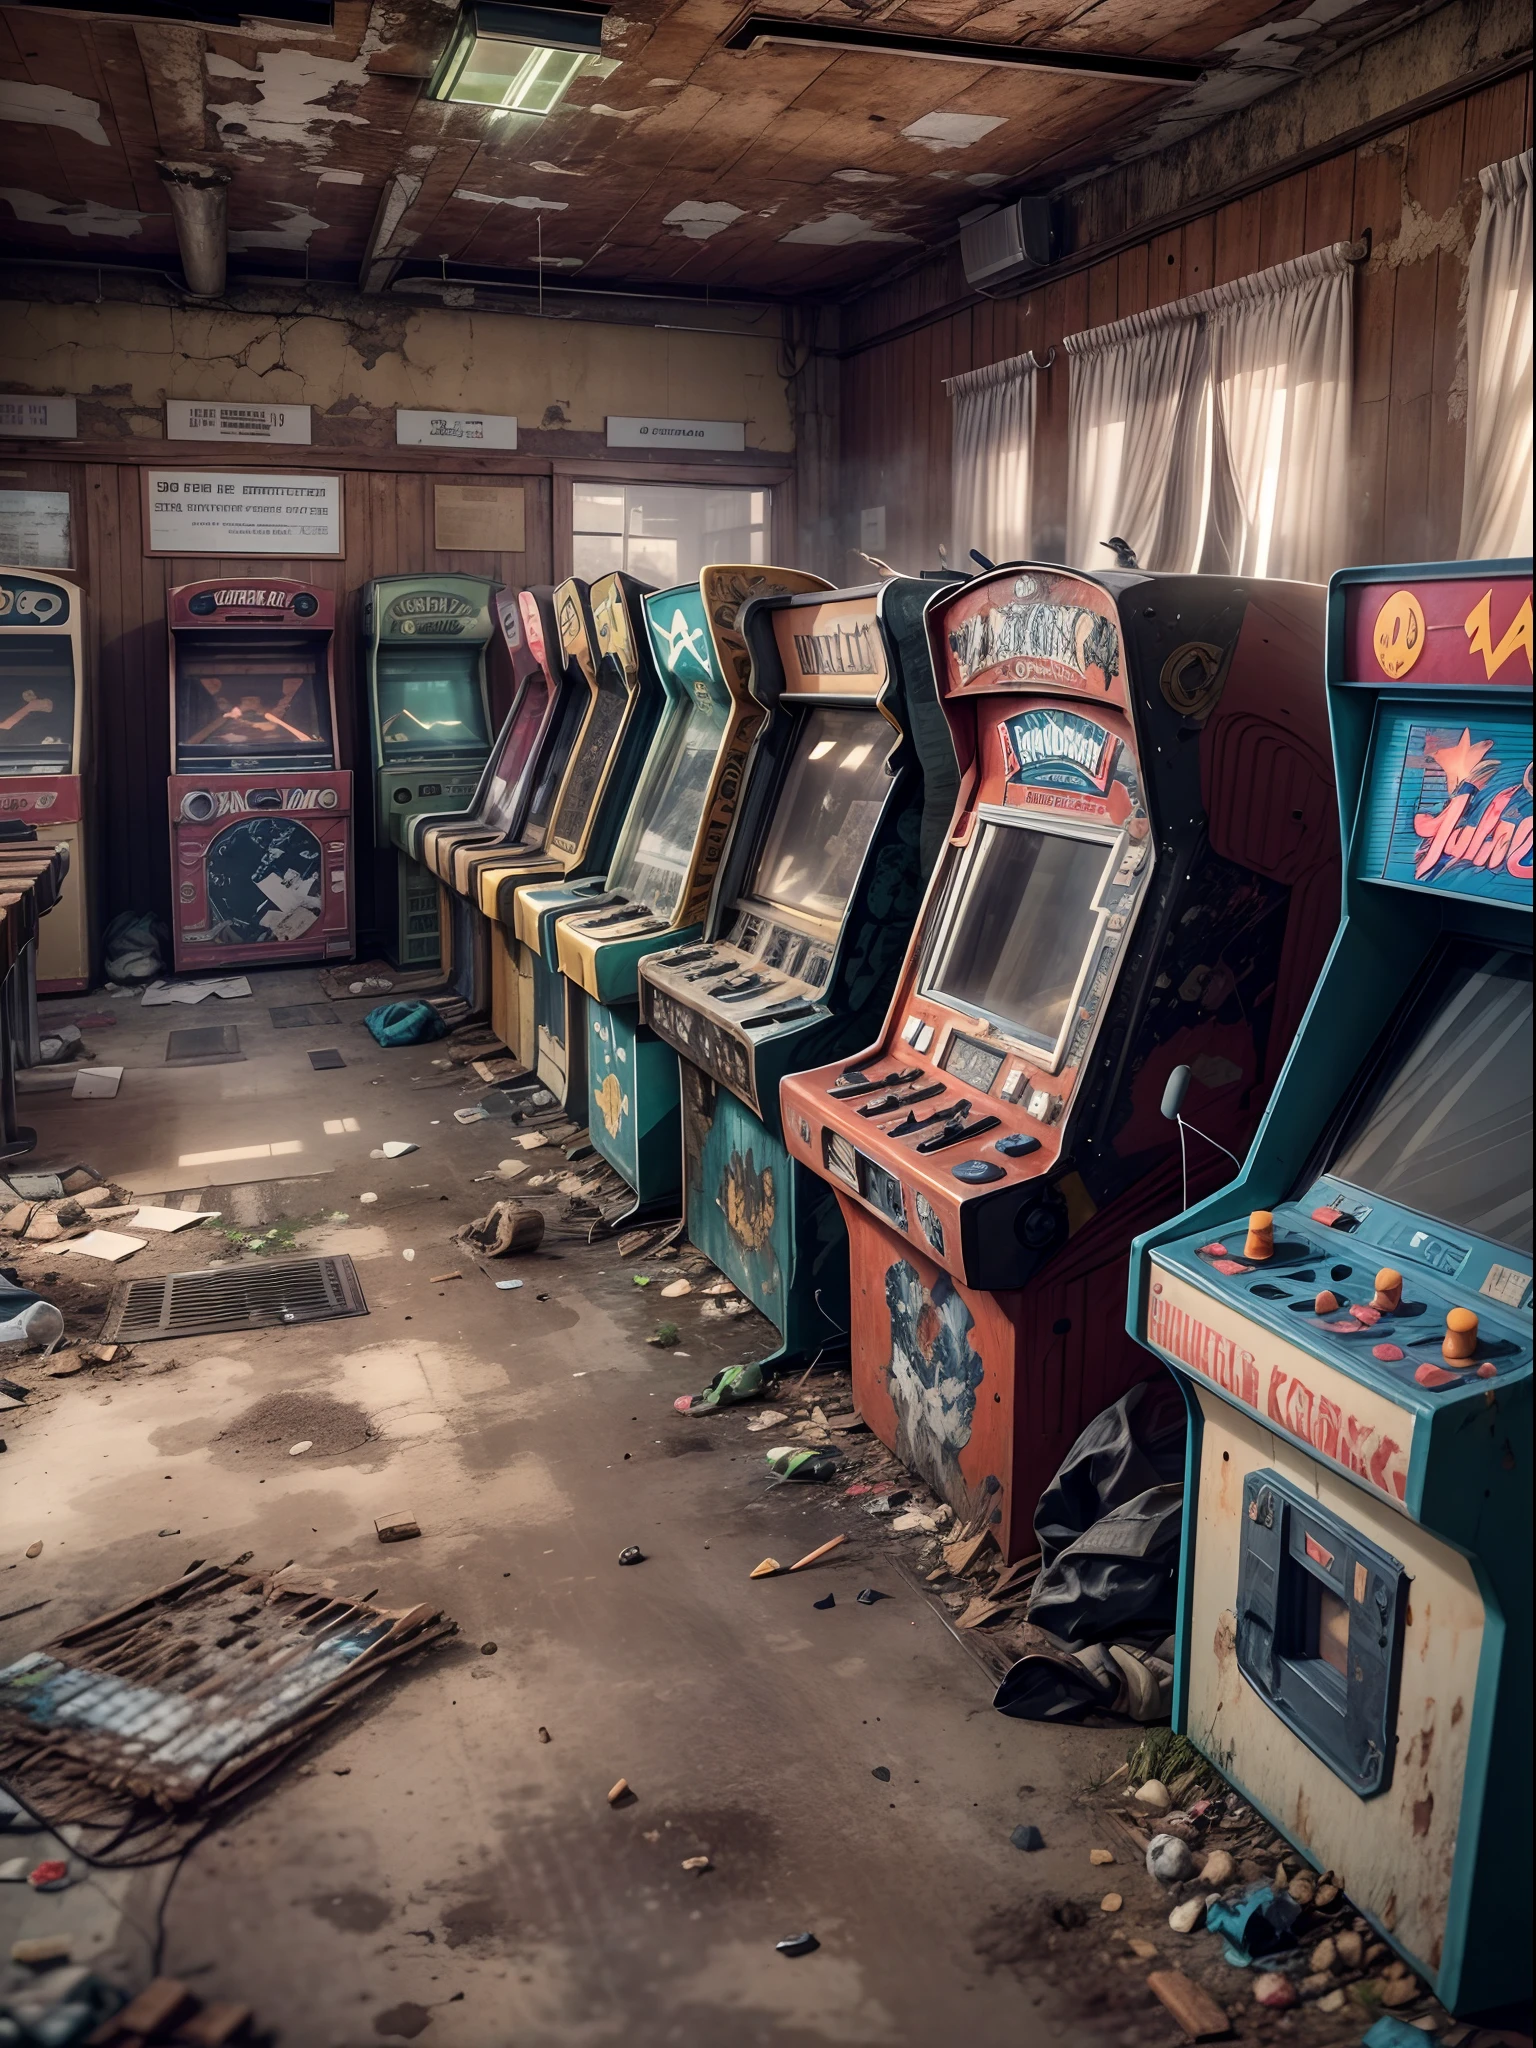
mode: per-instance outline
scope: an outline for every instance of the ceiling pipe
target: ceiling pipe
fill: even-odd
[[[194,297],[219,298],[225,291],[228,242],[227,200],[231,174],[227,169],[186,161],[159,161],[155,167],[168,192],[187,289]]]

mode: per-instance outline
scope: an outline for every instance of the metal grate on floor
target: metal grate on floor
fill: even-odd
[[[241,1049],[238,1026],[221,1025],[173,1030],[168,1033],[165,1064],[190,1065],[243,1061],[246,1057]]]
[[[268,1014],[271,1025],[277,1029],[287,1029],[320,1026],[335,1016],[327,1005],[306,1004],[269,1006]]]
[[[114,1291],[101,1333],[102,1341],[136,1343],[191,1335],[236,1332],[369,1314],[351,1257],[338,1255],[206,1269],[198,1272],[126,1280]]]

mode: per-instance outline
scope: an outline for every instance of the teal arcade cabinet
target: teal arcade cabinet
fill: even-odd
[[[1329,588],[1327,683],[1345,839],[1344,921],[1242,1172],[1227,1188],[1136,1240],[1128,1327],[1179,1376],[1191,1415],[1174,1721],[1314,1864],[1334,1870],[1352,1900],[1453,2012],[1482,2011],[1529,1995],[1532,1619],[1532,589],[1530,560],[1342,571]]]
[[[679,1053],[687,1234],[781,1332],[780,1361],[798,1360],[846,1339],[849,1313],[847,1233],[830,1186],[792,1159],[783,1141],[778,1082],[786,1074],[866,1047],[884,1019],[926,882],[947,835],[960,783],[953,744],[935,689],[922,612],[938,581],[899,577],[867,589],[762,600],[745,613],[752,693],[766,713],[700,941],[649,955],[640,966],[640,1019]]]
[[[634,1193],[623,1214],[655,1213],[676,1202],[682,1185],[679,1086],[675,1051],[639,1019],[638,969],[644,955],[697,937],[734,815],[748,754],[763,722],[763,709],[749,691],[751,665],[738,620],[749,600],[828,588],[819,578],[763,565],[706,566],[698,582],[644,597],[646,626],[664,694],[660,720],[622,825],[606,881],[522,892],[529,914],[539,919],[557,971],[585,995],[587,1094],[585,1109],[593,1144]]]
[[[363,632],[375,783],[375,836],[378,847],[396,849],[398,873],[397,915],[389,957],[401,968],[431,966],[439,960],[438,879],[409,853],[409,822],[420,812],[464,811],[474,797],[490,747],[486,658],[496,627],[490,582],[458,573],[378,578],[364,587]]]

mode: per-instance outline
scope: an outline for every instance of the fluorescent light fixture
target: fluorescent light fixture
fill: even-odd
[[[785,17],[749,11],[741,16],[722,40],[724,49],[747,50],[768,43],[992,66],[1027,68],[1163,85],[1194,84],[1205,74],[1199,65],[1139,56],[1066,47],[1016,45],[993,40],[873,29],[842,21]]]
[[[462,8],[448,47],[429,88],[431,98],[541,116],[552,111],[585,64],[600,51],[602,20],[607,8],[516,6],[481,1]]]

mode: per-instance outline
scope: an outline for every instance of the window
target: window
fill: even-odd
[[[695,580],[703,566],[717,562],[760,563],[766,561],[769,494],[767,490],[713,488],[705,486],[576,482],[573,491],[573,573],[587,582],[619,569],[658,589]]]

